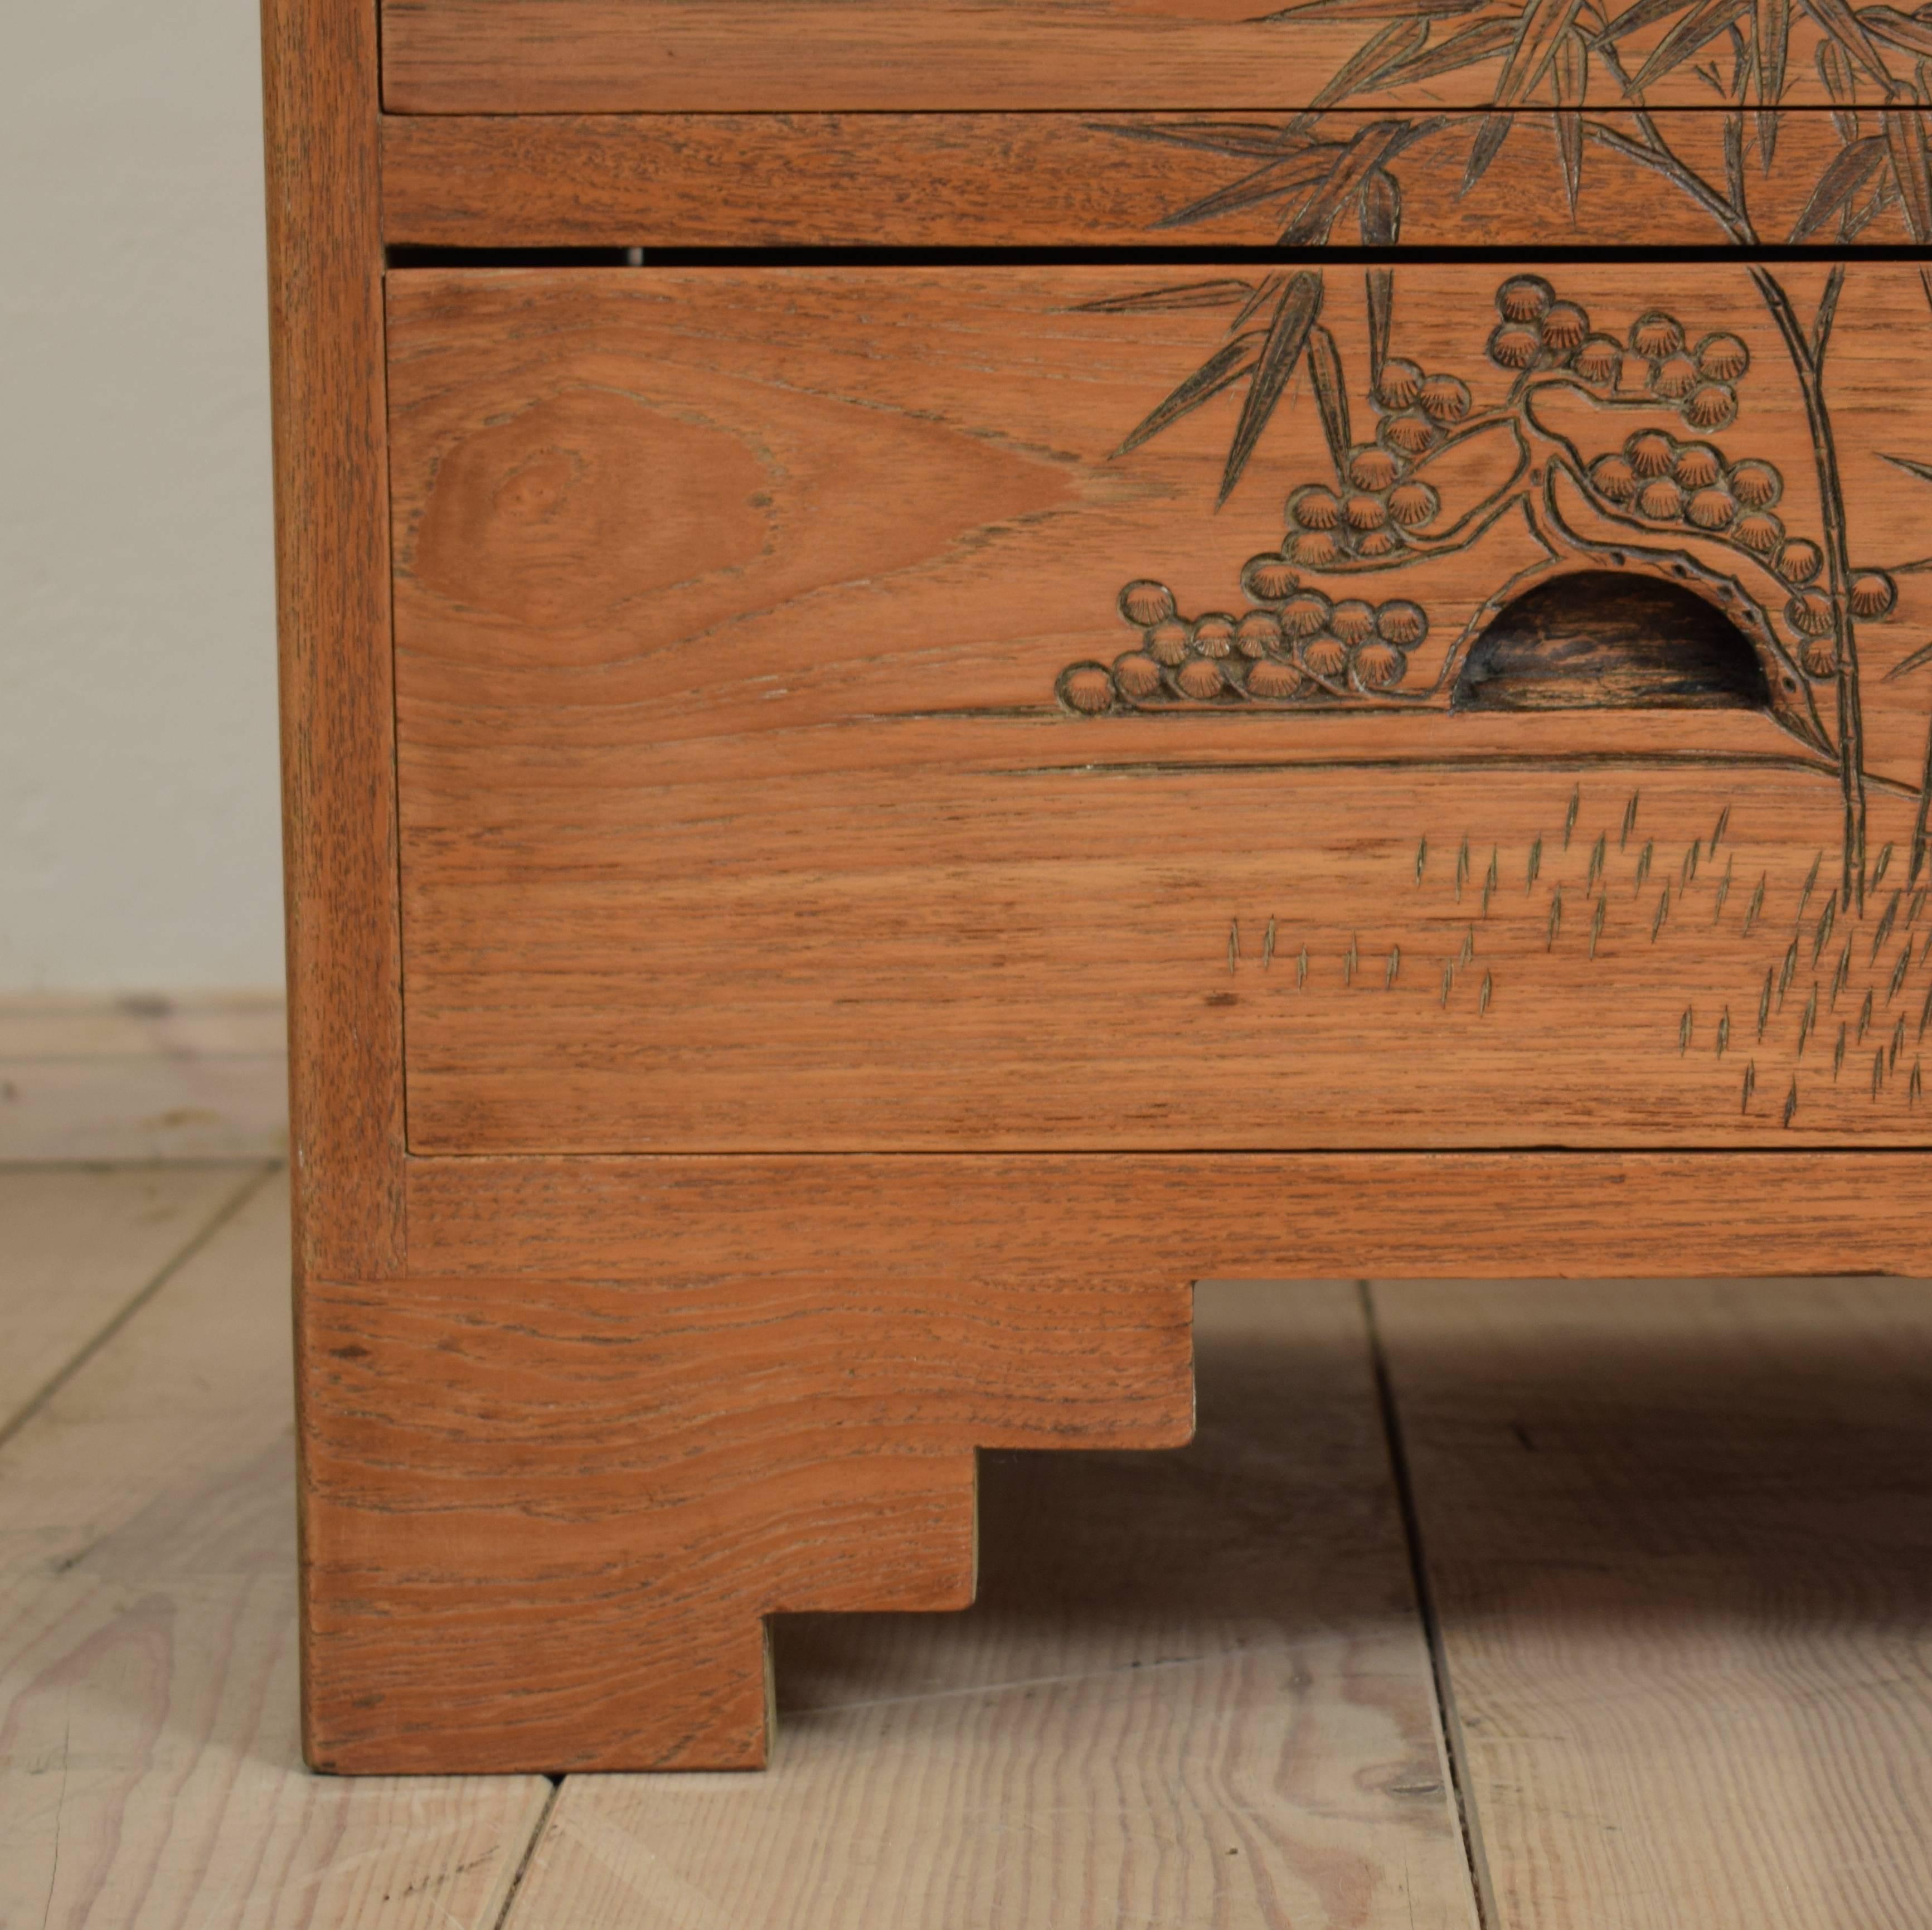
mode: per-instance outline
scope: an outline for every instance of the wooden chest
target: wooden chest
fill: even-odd
[[[975,1451],[1178,1442],[1190,1427],[1190,1283],[1204,1275],[1761,1273],[1923,1268],[1932,1000],[1931,24],[1838,0],[1507,0],[1255,9],[1233,0],[267,0],[309,1748],[318,1767],[381,1771],[734,1766],[763,1760],[769,1613],[960,1605],[973,1591]]]

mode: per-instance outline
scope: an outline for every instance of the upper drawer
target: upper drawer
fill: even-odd
[[[1914,264],[1495,266],[434,271],[389,278],[406,1071],[412,1145],[428,1152],[1922,1143],[1932,965],[1923,779],[1932,690],[1932,311]]]
[[[394,113],[484,114],[813,110],[1061,110],[1105,113],[1198,105],[1288,109],[1350,103],[1424,111],[1490,104],[1627,106],[1626,80],[1650,106],[1795,105],[1916,99],[1917,59],[1932,52],[1932,26],[1887,5],[1852,10],[1842,0],[1822,0],[1804,11],[1784,0],[1637,0],[1626,9],[1590,1],[1324,0],[1274,13],[1244,0],[383,0],[385,104]]]

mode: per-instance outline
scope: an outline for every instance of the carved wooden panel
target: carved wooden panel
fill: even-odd
[[[418,1152],[1920,1143],[1932,968],[1924,801],[1932,653],[1932,302],[1915,266],[1724,263],[1504,268],[414,272],[391,277],[390,329],[409,1118]]]
[[[471,113],[989,108],[1114,111],[1196,103],[1300,107],[1356,102],[1417,108],[1616,103],[1630,90],[1652,105],[1816,105],[1843,95],[1878,104],[1916,89],[1917,62],[1932,50],[1932,29],[1890,5],[1855,8],[1844,0],[1730,6],[1702,0],[1312,0],[1276,10],[1245,0],[939,0],[915,7],[836,0],[383,0],[385,103],[393,112]]]
[[[1649,248],[1708,246],[1745,237],[1823,248],[1928,239],[1915,222],[1932,201],[1898,192],[1895,155],[1914,164],[1924,110],[1786,113],[1766,124],[1700,109],[1634,110],[1607,104],[1584,116],[1528,108],[1504,116],[1504,138],[1480,111],[1429,116],[1426,133],[1369,176],[1351,174],[1353,200],[1321,205],[1324,169],[1350,170],[1381,115],[1331,108],[1311,122],[1290,115],[1053,113],[387,116],[382,123],[384,230],[392,244],[464,247],[1133,245],[1270,243],[1319,204],[1338,243],[1540,248],[1554,242]],[[1272,161],[1312,153],[1315,165],[1293,176]]]

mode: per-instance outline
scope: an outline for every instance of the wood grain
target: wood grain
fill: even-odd
[[[809,1192],[754,1187],[721,1204],[706,1175],[676,1175],[657,1202],[652,1250],[618,1274],[432,1272],[374,1285],[310,1283],[298,1340],[304,1385],[311,1757],[345,1771],[752,1766],[764,1760],[766,1708],[761,1617],[777,1610],[959,1607],[972,1598],[974,1448],[982,1446],[1154,1446],[1186,1439],[1192,1422],[1187,1283],[1060,1280],[976,1266],[967,1233],[982,1201],[950,1204],[868,1171],[814,1172]]]
[[[1610,1288],[1546,1283],[1376,1286],[1376,1299],[1400,1409],[1466,1755],[1465,1782],[1480,1811],[1502,1930],[1813,1930],[1827,1924],[1903,1930],[1920,1923],[1932,1883],[1932,1778],[1924,1744],[1932,1712],[1923,1660],[1932,1611],[1927,1391],[1932,1385],[1932,1323],[1924,1281],[1669,1281]]]
[[[184,1251],[221,1207],[258,1179],[258,1167],[193,1166],[135,1170],[81,1168],[0,1171],[0,1223],[6,1229],[7,1263],[0,1281],[0,1433],[13,1427],[27,1406]]]
[[[1232,178],[1228,157],[1179,144],[1187,122],[1174,115],[1050,113],[388,115],[382,120],[383,229],[389,244],[454,247],[1058,247],[1272,243],[1281,227],[1281,203],[1261,203],[1186,229],[1160,225]],[[1464,182],[1483,116],[1460,113],[1405,157],[1401,245],[1540,248],[1553,243],[1642,247],[1720,246],[1726,238],[1708,212],[1622,152],[1592,148],[1580,213],[1568,213],[1551,115],[1520,113],[1516,130],[1473,188]],[[1785,238],[1843,145],[1829,116],[1786,113],[1768,169],[1751,168],[1749,204],[1766,237]],[[1654,118],[1670,144],[1706,179],[1724,179],[1724,116],[1662,110]],[[1862,243],[1898,245],[1911,236],[1895,199],[1859,235]],[[1323,122],[1331,140],[1346,143],[1373,120],[1370,113],[1332,110]],[[1599,118],[1628,137],[1637,132],[1631,115],[1608,111]],[[1826,223],[1804,239],[1821,248],[1836,242],[1836,225]]]
[[[290,1028],[291,1137],[298,1262],[320,1271],[374,1279],[394,1269],[401,1248],[400,1174],[404,1127],[381,275],[376,23],[373,9],[336,0],[262,0]]]
[[[343,1783],[309,1777],[298,1759],[292,1417],[286,1366],[287,1209],[280,1186],[272,1180],[0,1451],[0,1921],[110,1929],[177,1923],[290,1930],[350,1922],[375,1930],[493,1929],[548,1792],[538,1780]],[[151,1235],[132,1226],[121,1259],[97,1254],[100,1279],[140,1262]]]
[[[990,1455],[982,1462],[982,1580],[976,1607],[960,1616],[782,1619],[774,1630],[780,1727],[766,1776],[568,1778],[518,1893],[506,1930],[783,1923],[790,1930],[897,1930],[911,1923],[1108,1930],[1121,1923],[1214,1924],[1232,1930],[1351,1925],[1364,1930],[1473,1930],[1475,1913],[1439,1745],[1431,1679],[1352,1286],[1204,1285],[1196,1302],[1202,1430],[1192,1446],[1162,1454]]]
[[[684,4],[684,0],[383,0],[385,104],[402,113],[514,113],[644,111],[1076,110],[1110,112],[1208,104],[1222,108],[1303,108],[1397,8],[1286,21],[1244,0],[1103,0],[1076,8],[1046,0],[1006,0],[995,8],[952,0],[907,9],[852,0],[734,0],[730,5]],[[1498,96],[1505,47],[1490,58],[1442,78],[1359,95],[1369,104],[1420,108],[1484,107]],[[1792,33],[1783,99],[1816,105],[1828,100],[1813,61],[1819,36],[1807,22]],[[1720,105],[1724,97],[1688,65],[1647,91],[1658,104]],[[1620,45],[1637,67],[1674,23],[1667,17]],[[1850,68],[1867,99],[1885,98],[1876,80]],[[1910,74],[1910,56],[1893,55],[1900,75]]]
[[[1355,418],[1347,515],[1366,515],[1390,560],[1338,553],[1335,472],[1315,395],[1295,386],[1257,443],[1238,385],[1124,454],[1122,439],[1226,338],[1225,314],[1132,305],[1146,269],[414,272],[392,277],[398,674],[412,1145],[420,1153],[1919,1144],[1928,921],[1910,854],[1928,703],[1923,674],[1889,677],[1932,638],[1926,575],[1885,577],[1884,614],[1861,620],[1868,904],[1826,917],[1846,836],[1828,664],[1813,669],[1822,597],[1684,521],[1705,504],[1771,535],[1783,571],[1818,572],[1826,517],[1801,385],[1746,267],[1682,265],[1555,270],[1557,317],[1580,338],[1717,343],[1746,376],[1666,404],[1626,372],[1600,397],[1559,368],[1536,422],[1511,411],[1510,300],[1552,290],[1492,265],[1396,269],[1392,362],[1486,428],[1411,473],[1370,435],[1440,437],[1435,422],[1366,398],[1371,281],[1331,269],[1321,311]],[[1460,707],[1466,641],[1506,599],[1580,563],[1641,572],[1700,608],[1752,609],[1771,712],[1604,708],[1614,680],[1570,666],[1576,708],[1514,715]],[[1846,280],[1828,370],[1837,478],[1858,570],[1922,552],[1926,484],[1886,456],[1932,446],[1932,389],[1906,376],[1932,350],[1932,310],[1909,266],[1862,263]],[[1236,698],[1207,637],[1234,663],[1235,611],[1285,624],[1333,600],[1334,703]],[[1583,497],[1585,465],[1678,517],[1669,528]],[[1321,596],[1270,606],[1244,563],[1258,556]],[[1647,435],[1687,480],[1645,482],[1618,451]],[[1480,538],[1391,536],[1418,484],[1420,510]],[[1376,669],[1407,680],[1376,696],[1356,629],[1394,623]],[[1823,266],[1782,270],[1805,314],[1828,284]],[[1144,707],[1108,684],[1114,660],[1156,680]],[[1283,532],[1288,497],[1326,505],[1323,528]],[[1307,696],[1313,644],[1271,671]],[[1243,439],[1253,458],[1216,509]],[[1737,420],[1691,422],[1697,395]]]
[[[427,1273],[622,1281],[660,1263],[700,1274],[724,1256],[770,1247],[832,1253],[854,1271],[932,1265],[959,1280],[1166,1295],[1177,1282],[1204,1277],[1290,1278],[1376,1272],[1406,1276],[1669,1277],[1680,1272],[1750,1277],[1778,1265],[1804,1272],[1915,1274],[1923,1265],[1932,1165],[1919,1153],[1807,1153],[1018,1155],[413,1160],[408,1169],[412,1265]]]

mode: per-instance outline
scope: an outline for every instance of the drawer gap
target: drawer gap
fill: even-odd
[[[1838,248],[1717,245],[1689,247],[1524,246],[1288,248],[1239,245],[1059,247],[658,247],[644,245],[490,248],[398,244],[386,251],[386,265],[394,269],[730,268],[734,269],[1129,266],[1186,269],[1205,266],[1275,265],[1342,267],[1385,263],[1412,269],[1437,266],[1497,264],[1527,266],[1616,263],[1738,266],[1924,260],[1926,250],[1912,246],[1846,245]]]

